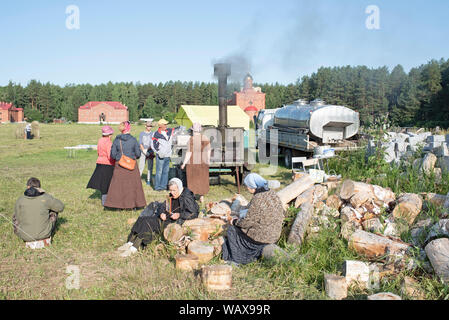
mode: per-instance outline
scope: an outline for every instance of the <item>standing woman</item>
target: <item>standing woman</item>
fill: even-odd
[[[105,203],[105,207],[124,209],[129,209],[142,208],[146,206],[146,202],[143,190],[137,163],[134,161],[134,166],[131,170],[119,165],[120,160],[123,155],[132,159],[133,161],[141,157],[141,151],[139,145],[136,139],[130,134],[131,128],[129,121],[127,121],[120,123],[119,130],[122,134],[118,135],[114,141],[111,148],[111,158],[116,160],[114,172],[109,189],[108,195]]]
[[[204,202],[204,197],[209,191],[209,168],[211,152],[210,141],[205,135],[201,134],[202,128],[200,123],[194,123],[192,127],[193,134],[187,143],[188,149],[183,163],[181,167],[182,171],[186,167],[187,187],[196,195],[200,195],[200,203]]]
[[[108,126],[104,126],[102,129],[102,138],[99,139],[97,147],[98,158],[97,158],[95,170],[90,179],[88,183],[87,188],[95,189],[100,191],[102,195],[102,204],[104,207],[109,187],[113,174],[114,169],[115,161],[111,156],[111,150],[112,144],[111,137],[113,133],[112,127]]]

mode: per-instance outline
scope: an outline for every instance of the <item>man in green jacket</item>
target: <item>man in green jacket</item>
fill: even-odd
[[[64,208],[64,204],[59,200],[46,193],[40,188],[41,186],[40,181],[36,178],[30,178],[27,183],[27,188],[22,196],[17,200],[13,217],[14,230],[15,234],[25,241],[28,242],[46,239],[51,237],[54,232],[58,215]]]

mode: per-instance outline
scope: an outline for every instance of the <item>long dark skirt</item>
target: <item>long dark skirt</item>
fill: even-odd
[[[133,170],[130,170],[123,168],[116,163],[115,166],[113,176],[109,187],[108,194],[105,204],[105,207],[124,209],[142,208],[146,206],[145,196],[143,190],[142,184],[137,164]]]
[[[135,247],[144,247],[148,245],[153,239],[155,234],[161,234],[167,225],[174,222],[170,219],[162,220],[157,216],[153,215],[154,216],[140,216],[134,224],[128,237],[128,242],[133,242]]]
[[[86,188],[88,188],[95,189],[100,191],[102,195],[108,193],[109,186],[113,175],[114,167],[114,166],[102,164],[97,164],[95,169],[88,183]]]
[[[226,232],[226,239],[222,246],[222,256],[223,260],[228,261],[232,261],[239,264],[247,264],[252,262],[258,259],[262,254],[262,252],[266,244],[260,243],[250,238],[237,227],[235,226],[229,226]]]

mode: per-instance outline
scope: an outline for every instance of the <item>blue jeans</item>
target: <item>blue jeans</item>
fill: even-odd
[[[170,157],[163,158],[159,158],[159,156],[156,156],[156,169],[155,186],[155,190],[165,190],[167,189],[169,168],[170,158]]]

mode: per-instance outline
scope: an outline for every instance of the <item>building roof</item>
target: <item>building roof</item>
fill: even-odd
[[[121,109],[126,110],[129,108],[117,101],[91,101],[80,107],[78,108],[81,109],[90,109],[100,104],[106,104],[111,106],[115,109]]]
[[[254,111],[256,112],[260,110],[256,107],[254,106],[249,106],[245,108],[244,111],[246,112],[250,112]]]
[[[209,125],[212,126],[218,126],[219,116],[219,106],[186,105],[181,105],[180,109],[175,117],[176,122],[180,125],[190,128],[194,122],[199,122],[203,126]],[[231,127],[241,127],[245,129],[245,130],[249,130],[249,118],[247,114],[243,112],[241,108],[237,106],[233,106],[227,105],[227,115],[228,125]]]
[[[12,103],[0,102],[0,109],[4,110],[8,110],[12,107]]]

